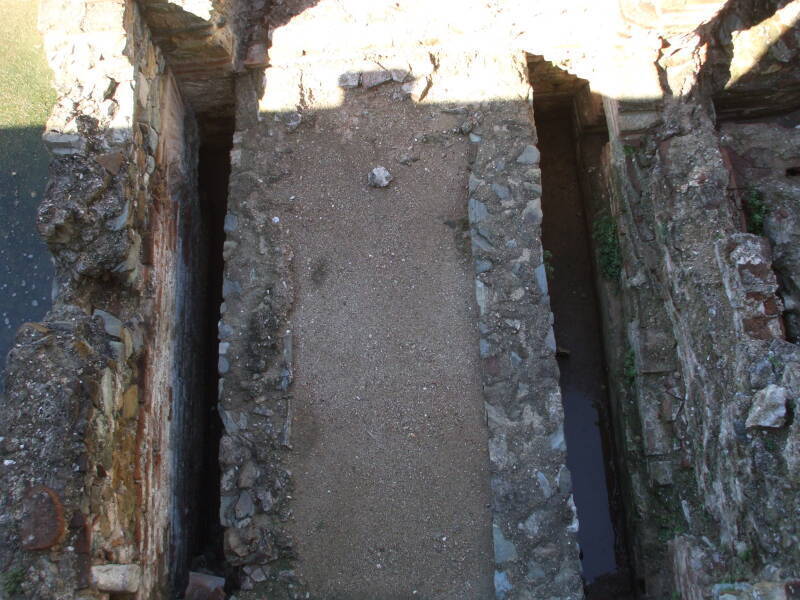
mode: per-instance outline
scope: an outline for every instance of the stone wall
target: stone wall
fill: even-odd
[[[578,522],[566,460],[564,420],[544,254],[541,241],[541,173],[532,116],[532,101],[527,66],[521,56],[485,54],[473,58],[471,76],[492,83],[505,101],[469,106],[469,112],[483,116],[472,134],[477,149],[469,180],[469,213],[472,254],[475,262],[475,291],[479,310],[480,354],[483,365],[483,387],[489,429],[496,597],[512,599],[554,597],[574,599],[583,598],[577,540]]]
[[[261,1],[43,0],[41,24],[59,98],[43,137],[53,155],[51,181],[39,212],[39,226],[56,259],[56,299],[44,322],[23,325],[9,358],[0,439],[4,496],[0,500],[0,595],[33,598],[107,598],[115,592],[156,599],[182,587],[193,531],[199,462],[191,460],[201,443],[206,407],[199,401],[203,356],[196,323],[203,320],[207,224],[198,200],[195,167],[200,136],[215,135],[214,116],[237,114],[230,210],[225,221],[226,273],[219,364],[223,417],[221,511],[228,560],[243,571],[243,587],[270,586],[297,597],[302,589],[291,570],[293,551],[281,528],[289,513],[289,476],[282,458],[290,443],[292,348],[286,317],[293,293],[287,273],[292,251],[251,195],[280,175],[277,160],[256,170],[255,156],[272,142],[261,137],[263,78],[236,73],[265,66],[268,41]],[[518,44],[585,77],[602,93],[610,137],[590,186],[600,193],[592,213],[609,218],[620,257],[619,273],[602,281],[614,416],[637,571],[654,599],[678,590],[683,598],[757,597],[764,590],[790,598],[797,573],[800,426],[795,418],[800,394],[798,218],[797,98],[798,2],[621,2],[611,27],[599,27],[590,10],[584,19],[599,35],[559,46],[531,22],[527,6],[505,8]],[[527,86],[515,79],[516,102],[490,109],[473,124],[477,158],[469,190],[495,502],[496,589],[500,598],[540,594],[580,597],[569,480],[566,471],[545,274],[538,237],[540,184],[532,133],[523,109]],[[294,85],[285,88],[292,110],[278,114],[273,127],[285,133],[300,124]],[[409,92],[430,92],[434,67],[431,63]],[[276,7],[276,24],[292,15]]]
[[[578,151],[582,173],[587,218],[595,259],[595,280],[601,307],[605,355],[608,377],[609,402],[607,417],[612,426],[614,454],[612,461],[623,498],[610,499],[621,507],[633,570],[652,597],[660,597],[671,589],[670,574],[663,569],[667,558],[666,540],[672,533],[680,504],[675,495],[675,457],[672,427],[675,410],[673,403],[681,394],[674,339],[666,311],[654,286],[648,279],[641,255],[642,249],[628,240],[639,241],[638,230],[630,231],[623,220],[627,211],[620,206],[621,199],[614,186],[619,174],[609,163],[610,149],[606,135],[579,126]],[[620,280],[621,258],[633,256],[628,258],[635,267],[630,277]]]
[[[796,538],[797,484],[795,465],[796,432],[790,418],[798,393],[794,381],[799,348],[785,340],[785,323],[792,327],[793,280],[795,276],[790,240],[796,211],[784,200],[791,194],[793,153],[779,141],[773,150],[761,152],[767,138],[792,140],[785,124],[725,124],[719,137],[712,103],[720,54],[714,41],[735,16],[741,23],[758,22],[756,10],[737,5],[690,38],[674,38],[656,65],[664,90],[663,101],[651,105],[652,121],[644,128],[625,118],[639,108],[623,101],[606,101],[611,141],[605,161],[610,198],[608,210],[615,223],[622,260],[619,282],[620,305],[607,321],[620,311],[630,360],[610,361],[630,383],[617,403],[639,419],[640,433],[622,417],[626,454],[644,460],[629,471],[628,491],[637,548],[646,551],[637,561],[649,593],[658,598],[673,586],[653,568],[640,568],[650,558],[663,565],[667,560],[663,543],[670,539],[677,588],[684,598],[703,598],[722,593],[713,584],[732,580],[780,582],[797,576]],[[760,230],[752,227],[754,208],[746,206],[752,198],[762,202]],[[750,86],[769,86],[768,79],[752,71]]]
[[[480,353],[484,364],[484,386],[490,436],[489,453],[492,466],[496,597],[523,598],[544,595],[571,598],[583,597],[575,532],[578,526],[571,497],[571,481],[565,462],[565,445],[552,324],[539,232],[541,183],[530,111],[530,91],[523,57],[512,49],[452,53],[441,47],[393,48],[383,61],[410,62],[415,79],[398,88],[398,101],[421,101],[441,105],[466,119],[462,136],[469,132],[476,151],[468,191],[481,333]],[[275,53],[266,74],[266,91],[260,76],[242,77],[237,82],[237,112],[228,213],[226,221],[224,306],[220,332],[221,413],[226,430],[221,443],[222,480],[222,515],[227,559],[242,568],[245,597],[302,597],[303,587],[293,571],[295,554],[284,523],[291,517],[291,476],[285,465],[291,443],[293,361],[292,334],[288,319],[294,296],[291,266],[293,254],[280,219],[272,217],[281,201],[273,191],[291,169],[290,136],[300,127],[313,127],[315,103],[327,109],[337,105],[327,81],[313,80],[315,71],[301,69],[314,53],[308,46],[295,45],[302,57]],[[352,70],[353,60],[334,55],[328,73],[349,72],[355,87],[362,78],[383,76],[366,60],[363,74]],[[339,85],[351,85],[345,74]],[[467,99],[455,106],[452,98]],[[401,82],[409,75],[397,71]]]
[[[17,583],[1,593],[28,598],[107,598],[109,593],[130,592],[137,598],[163,597],[185,577],[188,559],[185,554],[196,490],[192,488],[194,430],[201,433],[205,407],[200,405],[196,333],[193,322],[203,311],[204,231],[196,191],[197,130],[192,109],[186,105],[163,55],[153,43],[138,4],[131,1],[44,0],[40,21],[59,99],[43,136],[52,153],[51,180],[39,211],[39,228],[55,257],[57,297],[43,324],[25,324],[9,357],[2,437],[3,485],[0,570]]]
[[[751,123],[725,122],[720,129],[720,145],[731,175],[730,192],[743,213],[744,225],[769,239],[771,253],[778,284],[778,293],[784,305],[783,316],[788,340],[796,343],[800,337],[800,258],[798,254],[800,229],[797,198],[800,193],[800,180],[797,173],[800,166],[800,133],[797,128],[799,120],[795,114]]]
[[[283,462],[290,446],[291,414],[292,351],[291,334],[286,321],[293,297],[292,280],[289,270],[292,254],[281,234],[281,230],[257,203],[261,182],[278,180],[278,171],[256,174],[257,148],[272,147],[259,141],[259,117],[260,77],[254,75],[237,80],[237,113],[228,209],[225,226],[223,304],[219,332],[220,411],[225,429],[220,446],[220,461],[222,470],[220,518],[225,529],[225,552],[229,564],[243,569],[242,587],[247,590],[260,583],[298,593],[291,567],[292,549],[282,525],[288,518],[287,498],[290,494],[290,475]],[[252,260],[255,249],[259,260]]]

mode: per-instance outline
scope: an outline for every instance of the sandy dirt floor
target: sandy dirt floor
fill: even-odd
[[[295,255],[297,298],[292,322],[296,351],[293,473],[295,485],[293,532],[300,556],[299,571],[317,598],[434,598],[485,599],[492,595],[491,525],[486,430],[479,374],[477,321],[468,244],[463,234],[470,144],[466,136],[440,133],[458,126],[458,116],[396,98],[397,85],[349,91],[342,107],[320,112],[289,138],[293,171],[279,184],[277,194],[292,198],[288,209],[278,216],[289,230]],[[395,178],[387,188],[368,187],[367,173],[379,164],[389,169]],[[418,159],[405,166],[398,161],[404,155]]]

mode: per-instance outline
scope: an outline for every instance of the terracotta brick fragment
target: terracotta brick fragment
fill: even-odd
[[[65,523],[62,505],[56,492],[45,486],[37,486],[28,490],[23,501],[23,509],[24,513],[20,525],[20,533],[23,550],[43,550],[51,547],[60,541],[65,531]]]

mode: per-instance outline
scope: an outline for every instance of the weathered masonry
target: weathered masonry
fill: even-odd
[[[666,599],[791,599],[800,594],[799,490],[800,304],[800,37],[798,0],[544,2],[395,3],[360,0],[41,0],[40,26],[59,97],[43,137],[52,154],[51,179],[37,221],[56,263],[55,302],[43,322],[24,324],[8,357],[0,437],[0,599],[269,598]]]

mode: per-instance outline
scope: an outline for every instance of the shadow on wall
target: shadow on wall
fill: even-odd
[[[710,44],[709,58],[703,65],[697,79],[699,86],[710,84],[716,114],[719,119],[753,117],[778,114],[800,108],[800,70],[796,67],[799,9],[793,0],[768,0],[761,2],[746,0],[729,0],[713,19],[696,29],[697,34]]]
[[[0,303],[0,350],[4,355],[16,327],[23,321],[39,318],[49,303],[50,289],[49,281],[52,275],[52,268],[44,248],[33,228],[38,199],[44,186],[48,159],[40,140],[41,131],[35,127],[29,128],[0,130],[0,222],[6,225],[0,245]],[[276,27],[317,2],[305,2],[300,9],[281,9],[274,13],[277,17],[271,26]],[[9,292],[3,285],[19,284],[25,291]],[[13,163],[24,157],[25,169],[16,169]],[[1,153],[11,150],[13,158]],[[291,114],[287,116],[288,124],[295,116]],[[292,110],[299,108],[293,105]]]
[[[49,156],[41,139],[42,127],[25,127],[0,129],[0,258],[0,370],[4,369],[7,354],[12,344],[17,330],[22,323],[41,320],[50,306],[53,269],[50,253],[35,228],[37,208],[47,184]],[[0,394],[4,386],[4,376],[0,381]]]
[[[261,99],[259,121],[281,123],[291,132],[306,127],[314,128],[314,112],[318,109],[335,111],[341,107],[347,95],[339,88],[370,88],[394,80],[397,84],[402,82],[393,77],[392,65],[387,64],[384,71],[373,71],[374,67],[345,73],[338,72],[332,77],[333,72],[325,74],[324,84],[311,78],[318,73],[309,68],[311,74],[304,72],[305,79],[292,70],[298,66],[288,61],[284,72],[275,67],[268,71],[268,96],[263,98],[258,94],[253,94]],[[435,71],[440,67],[431,54],[431,70],[422,72],[411,69],[417,80],[409,83],[408,93],[415,101],[435,105],[442,102],[442,98],[436,96]],[[290,172],[291,158],[285,156],[271,163],[271,171],[267,174],[276,181]],[[491,97],[467,94],[453,96],[444,102],[473,102],[477,100],[487,101]],[[242,154],[241,150],[234,150],[234,166],[240,160],[249,166],[252,157]],[[256,115],[254,110],[246,115],[240,114],[242,121],[239,126],[247,127],[243,120],[256,120]],[[277,44],[290,36],[288,32],[277,32],[273,42]],[[301,58],[297,57],[297,63],[311,61],[304,47]],[[314,91],[313,101],[309,101],[309,89]],[[311,48],[307,50],[310,57],[316,54]],[[336,77],[340,75],[339,86],[336,85]],[[637,99],[625,98],[635,104]],[[276,54],[276,60],[285,57]],[[301,83],[298,89],[298,79]]]
[[[324,131],[330,147],[327,152],[320,152],[319,157],[314,156],[314,170],[318,173],[327,173],[328,169],[335,171],[336,174],[316,177],[325,182],[314,192],[319,197],[356,199],[362,191],[358,187],[367,188],[366,174],[369,167],[377,164],[388,166],[397,178],[391,190],[395,191],[411,179],[424,177],[422,169],[427,171],[426,160],[436,160],[439,152],[466,142],[473,157],[472,177],[462,170],[464,179],[470,178],[470,194],[473,198],[469,202],[475,224],[482,221],[495,221],[496,225],[481,224],[473,229],[473,252],[486,260],[478,260],[479,289],[501,290],[502,284],[499,274],[506,256],[526,256],[522,261],[530,260],[537,273],[544,273],[544,267],[539,269],[536,262],[541,258],[538,240],[535,233],[538,228],[538,220],[542,219],[534,201],[530,201],[537,194],[535,184],[525,192],[509,173],[520,166],[538,163],[538,152],[531,144],[536,140],[532,135],[525,93],[519,94],[519,71],[512,78],[506,66],[513,63],[513,50],[498,58],[495,66],[498,66],[496,76],[494,72],[486,73],[482,79],[474,73],[480,73],[480,53],[468,71],[455,59],[449,64],[446,49],[442,50],[442,57],[436,58],[435,51],[425,52],[421,65],[429,71],[413,70],[413,79],[407,79],[408,73],[402,69],[391,69],[396,65],[387,62],[385,70],[357,69],[343,71],[331,68],[326,73],[309,68],[312,73],[302,72],[302,77],[291,71],[293,65],[288,66],[285,73],[268,71],[269,86],[259,108],[262,114],[255,116],[255,94],[252,97],[251,111],[239,119],[238,125],[242,129],[264,130],[272,138],[269,145],[260,138],[249,138],[247,135],[236,132],[239,139],[234,150],[234,183],[231,188],[232,218],[234,215],[241,222],[252,222],[253,201],[239,202],[254,192],[247,186],[251,185],[253,177],[243,176],[235,171],[246,171],[251,165],[268,165],[267,170],[258,174],[264,178],[256,178],[262,185],[267,185],[265,182],[276,183],[284,178],[296,176],[298,170],[303,170],[303,160],[292,142],[301,136],[321,136]],[[525,342],[501,339],[487,324],[481,349],[489,376],[511,382],[507,390],[500,391],[501,384],[497,382],[491,399],[493,411],[490,411],[490,431],[501,431],[505,414],[519,428],[515,432],[519,437],[508,442],[508,451],[500,449],[506,445],[505,437],[502,442],[496,442],[500,435],[494,435],[495,444],[490,446],[492,459],[496,464],[496,482],[505,476],[506,463],[511,464],[517,460],[516,454],[525,452],[519,449],[518,441],[524,439],[519,430],[528,426],[518,418],[523,408],[536,411],[545,409],[540,394],[558,379],[551,351],[555,350],[547,341],[546,335],[538,337],[545,329],[550,330],[545,284],[539,276],[529,296],[537,298],[537,315],[545,316],[546,328],[540,328],[538,323],[530,328],[536,331],[536,337],[519,335]],[[522,583],[525,561],[519,558],[520,566],[514,565],[519,556],[538,556],[532,547],[537,544],[522,539],[525,530],[543,546],[546,539],[556,547],[566,532],[574,533],[577,523],[570,525],[573,512],[561,509],[567,506],[554,499],[545,507],[538,496],[535,499],[530,497],[542,490],[546,500],[553,497],[550,494],[565,494],[568,486],[558,478],[565,471],[562,469],[563,457],[553,458],[548,452],[531,461],[526,467],[536,470],[539,476],[532,484],[530,480],[521,481],[519,496],[525,499],[509,508],[515,501],[495,499],[494,543],[497,567],[494,577],[498,597],[506,597],[510,580],[514,585],[539,585],[543,591],[546,584]],[[383,106],[376,98],[381,95],[391,108],[391,102],[402,108],[401,102],[411,104],[410,99],[425,106],[415,107],[422,115],[421,122],[409,122],[406,134],[388,139],[377,135],[367,138],[371,144],[358,143],[375,128],[373,114]],[[256,380],[255,372],[244,374],[245,366],[241,364],[232,365],[232,374],[226,376],[225,393],[228,395],[221,401],[229,419],[241,419],[240,415],[246,415],[247,426],[260,433],[265,431],[282,431],[281,423],[284,407],[276,400],[279,415],[266,421],[268,426],[244,402],[236,402],[236,396],[227,390],[237,389],[237,382],[251,377]],[[294,536],[307,539],[313,537],[317,545],[329,544],[338,548],[337,560],[350,553],[352,556],[362,549],[356,548],[355,552],[352,548],[356,536],[351,533],[366,521],[365,511],[352,510],[351,515],[360,522],[344,528],[345,532],[328,526],[315,536]],[[605,519],[605,523],[594,530],[602,529],[607,537],[605,547],[599,551],[608,553],[603,557],[591,556],[595,561],[591,570],[586,570],[587,580],[615,568],[613,531],[609,519],[607,498],[603,504],[605,506],[605,516],[601,509],[599,518]],[[513,237],[502,251],[497,234],[491,231],[491,227],[502,227],[497,204],[501,198],[519,209],[528,225],[520,228],[528,231],[517,238],[517,230],[509,226],[500,236]],[[288,207],[290,194],[298,194],[301,199],[304,194],[291,186],[265,195],[263,186],[253,196],[270,198],[267,206],[273,211],[288,210],[292,218],[303,216],[302,201]],[[254,293],[258,286],[252,283],[255,280],[264,286],[266,278],[247,276],[242,284],[244,289],[232,294],[227,308],[234,315],[251,312],[245,303],[264,296]],[[235,526],[236,499],[247,498],[247,508],[250,510],[249,491],[232,490],[222,504],[227,507],[224,517],[227,525],[238,536],[255,536],[244,528]],[[563,587],[562,591],[578,581],[576,589],[580,588],[580,573],[577,571],[577,559],[573,566],[572,559],[576,557],[564,555],[565,566],[557,584]],[[251,570],[264,564],[259,562],[259,556],[252,558],[255,565],[248,564],[250,553],[256,554],[251,547],[246,547],[238,540],[234,551],[239,555],[232,558]],[[292,97],[292,94],[298,94],[296,84],[293,86],[288,85],[299,79],[307,86],[303,91],[307,94],[312,89],[315,101],[321,109],[309,108],[303,101],[306,96]],[[319,213],[312,211],[315,217],[327,223],[339,217],[337,213],[346,210],[348,201],[341,199],[342,205],[327,213],[327,207],[321,207]],[[496,146],[493,136],[505,127],[510,133],[507,135],[524,137],[524,139],[511,138],[518,147]],[[546,576],[552,580],[557,572],[554,557],[542,558],[542,578]],[[553,433],[544,426],[537,432],[527,431],[526,442],[541,443],[546,439],[546,432]],[[340,506],[346,503],[338,501],[347,491],[335,490],[333,496],[317,494],[316,497],[325,498],[326,505]],[[368,359],[344,369],[347,372],[371,372]],[[598,475],[601,484],[603,479],[602,459],[588,468]],[[436,462],[430,458],[432,453],[425,458],[426,465],[420,467],[423,472],[433,472]],[[241,275],[229,266],[238,264],[235,258],[228,262],[230,280],[241,280],[236,276]],[[495,161],[497,173],[490,173],[488,154],[496,151]],[[559,423],[549,423],[560,430],[560,416],[555,416],[559,411],[553,406],[550,418]],[[259,154],[256,159],[254,148],[274,148],[274,154]],[[245,232],[230,236],[233,243],[242,244],[242,239],[247,240]],[[440,507],[443,504],[435,501],[435,486],[426,491],[433,500],[429,505]],[[549,450],[563,451],[563,434],[560,441],[556,440]],[[353,158],[349,164],[340,158],[348,152],[357,153],[358,159]],[[341,527],[341,521],[348,522],[339,515],[325,520]],[[607,494],[602,485],[592,491],[596,497]],[[529,515],[541,508],[541,524]],[[577,516],[587,521],[580,525],[591,531],[587,514]],[[275,364],[272,367],[276,372],[281,369],[280,357],[274,357]],[[267,230],[272,241],[279,235],[276,228]],[[288,220],[283,213],[272,224],[286,223]],[[468,200],[466,185],[462,188],[464,209]],[[300,497],[305,492],[307,498],[316,496],[308,492],[308,486],[295,496]],[[296,415],[301,415],[306,410],[299,404],[294,408]],[[536,371],[523,363],[529,359],[540,370]],[[495,124],[492,120],[503,114],[503,125]],[[531,272],[520,276],[521,280],[532,281]],[[527,531],[522,526],[513,527],[529,518]],[[577,468],[573,474],[575,478],[586,477]],[[531,373],[536,373],[541,378],[534,385]],[[523,382],[522,393],[515,387],[517,381]],[[296,443],[296,453],[302,453],[302,443]],[[369,510],[381,516],[383,507]],[[319,513],[308,509],[305,512],[319,518]],[[599,440],[593,451],[599,459]],[[383,216],[378,221],[391,223],[393,220]],[[378,213],[379,207],[372,205],[368,211]],[[264,205],[255,205],[263,217]],[[512,204],[523,199],[530,201],[528,204]],[[396,323],[401,321],[401,312],[394,316]],[[482,177],[492,177],[486,180],[492,184],[483,185]],[[300,260],[301,250],[296,250],[295,260]],[[559,492],[554,491],[557,480],[562,489]],[[241,354],[235,346],[228,352]],[[513,398],[527,396],[526,400],[515,401]],[[395,339],[403,337],[395,332],[391,337]],[[462,481],[473,474],[461,474]],[[552,370],[543,364],[552,361]],[[295,426],[300,436],[303,426]],[[324,579],[324,575],[314,574],[318,580]],[[470,229],[466,218],[463,228]],[[317,433],[308,435],[317,441]],[[344,314],[348,309],[334,309]],[[553,397],[558,397],[557,389],[553,390]],[[337,428],[336,438],[343,435]],[[520,154],[520,149],[527,148],[526,153]],[[262,356],[266,354],[260,351],[253,353]],[[301,472],[303,469],[291,469],[293,472]],[[335,561],[328,560],[327,568]],[[483,298],[484,303],[495,302]],[[402,543],[409,544],[409,536]],[[255,227],[249,227],[251,236]],[[233,319],[233,328],[239,326]],[[391,289],[392,281],[385,284]],[[481,101],[480,109],[474,106]],[[545,356],[541,361],[534,357]],[[341,242],[343,246],[353,241]],[[482,586],[488,583],[486,581],[479,582]],[[494,207],[488,210],[484,204]],[[403,108],[395,109],[400,114]],[[588,427],[595,426],[593,420]],[[525,294],[515,300],[522,300]],[[301,511],[296,509],[296,517]],[[344,578],[349,581],[355,577]],[[356,168],[353,168],[353,162],[356,162]]]

